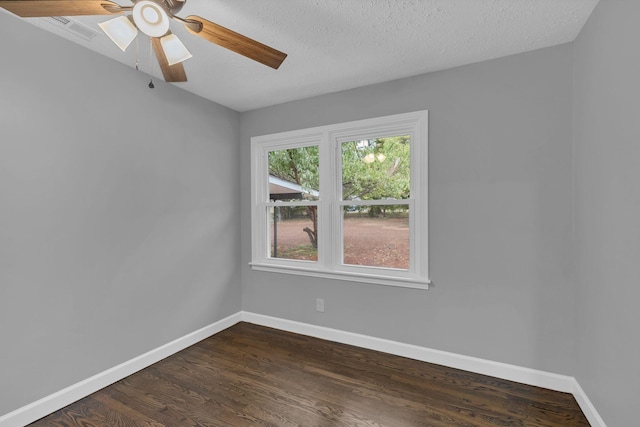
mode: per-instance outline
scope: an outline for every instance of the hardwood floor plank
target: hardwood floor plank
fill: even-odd
[[[170,402],[164,402],[154,395],[154,390],[146,390],[137,388],[127,384],[125,379],[114,384],[103,390],[110,396],[124,404],[133,408],[147,416],[165,425],[197,426],[197,423],[187,418],[185,414],[180,411],[176,411]]]
[[[36,422],[31,426],[273,426],[282,427],[305,426],[388,426],[394,427],[497,426],[569,427],[589,425],[572,395],[534,387],[373,351],[245,323],[239,323]]]
[[[151,427],[163,427],[163,424],[150,418],[128,406],[112,398],[106,393],[95,393],[90,397],[94,400],[100,403],[102,407],[109,408],[115,412],[123,415],[129,418],[135,422],[134,426]]]

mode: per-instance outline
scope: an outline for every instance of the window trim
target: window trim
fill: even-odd
[[[251,141],[252,259],[250,263],[252,270],[290,274],[412,288],[425,289],[429,288],[428,225],[428,110],[414,112],[252,137]],[[342,200],[341,142],[362,139],[370,139],[407,134],[411,136],[410,156],[411,162],[411,186],[409,199],[402,199],[402,204],[409,204],[410,270],[400,270],[377,267],[349,265],[342,264],[342,216],[334,211],[341,206],[355,204],[351,201]],[[308,261],[273,258],[269,257],[268,215],[263,214],[266,206],[286,206],[290,203],[268,202],[268,151],[317,145],[319,149],[320,177],[318,208],[318,249],[318,261]],[[362,201],[362,204],[381,204],[377,201]]]

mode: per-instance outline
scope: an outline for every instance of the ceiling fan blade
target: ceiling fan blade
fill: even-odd
[[[153,37],[155,38],[151,38],[153,47],[165,80],[167,82],[186,82],[187,80],[186,74],[182,62],[169,66],[167,58],[161,44],[160,38]],[[171,32],[167,33],[171,35]]]
[[[108,15],[120,13],[127,9],[113,2],[105,0],[0,0],[0,7],[1,7],[21,17],[37,17],[60,16],[104,15]]]
[[[211,42],[268,66],[277,70],[287,56],[287,54],[265,45],[257,41],[242,35],[224,27],[197,16],[189,16],[183,21],[185,26],[190,32]]]

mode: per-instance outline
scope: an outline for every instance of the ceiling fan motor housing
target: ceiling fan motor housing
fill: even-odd
[[[149,0],[155,3],[161,7],[170,15],[174,15],[180,11],[186,2],[186,0]],[[143,0],[133,0],[134,4]]]

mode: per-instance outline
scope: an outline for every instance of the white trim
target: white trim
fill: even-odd
[[[606,427],[605,423],[575,378],[488,360],[393,341],[335,329],[243,311],[234,314],[89,378],[11,412],[0,417],[0,427],[20,427],[37,420],[157,362],[242,321],[327,340],[374,350],[436,364],[567,393],[572,393],[592,427]]]
[[[242,321],[341,343],[383,352],[412,359],[463,370],[530,385],[573,394],[578,404],[590,423],[592,427],[607,427],[574,377],[556,374],[509,364],[427,348],[335,329],[304,323],[248,312],[243,311],[241,317]]]
[[[572,377],[550,373],[503,363],[418,346],[339,330],[247,312],[242,312],[242,320],[256,324],[341,343],[383,352],[422,361],[486,375],[563,392],[573,392],[573,387]]]
[[[309,200],[293,201],[289,201],[280,200],[271,202],[265,202],[264,205],[266,207],[288,207],[309,206],[318,206],[320,203],[317,201]]]
[[[428,110],[413,112],[252,137],[251,142],[251,197],[252,201],[251,222],[252,257],[250,265],[253,270],[302,275],[334,279],[412,288],[426,289],[429,283],[428,230]],[[408,134],[411,138],[410,150],[411,162],[411,195],[409,199],[356,201],[342,200],[342,185],[341,144],[346,141],[387,137]],[[343,264],[343,218],[341,206],[399,205],[409,205],[409,243],[410,261],[407,269],[397,269]],[[268,152],[309,146],[319,146],[319,200],[311,202],[293,201],[286,203],[269,201],[269,184],[264,177],[269,177]],[[308,205],[318,206],[318,260],[302,264],[296,260],[270,257],[269,221],[266,208],[273,206],[303,206]]]
[[[604,421],[599,414],[594,406],[589,399],[584,391],[575,378],[574,379],[574,387],[572,393],[582,411],[592,427],[607,427]]]
[[[428,290],[431,282],[420,279],[414,279],[410,277],[397,276],[397,277],[391,275],[395,271],[405,272],[401,270],[387,269],[380,268],[380,272],[387,272],[389,275],[379,274],[371,274],[369,267],[367,273],[355,273],[351,271],[333,270],[322,270],[315,268],[308,268],[305,266],[315,264],[313,261],[289,260],[286,264],[282,261],[281,265],[275,264],[281,260],[275,260],[271,263],[267,263],[253,262],[249,263],[253,270],[277,273],[295,274],[304,276],[351,281],[370,284],[401,287],[407,288]],[[355,269],[359,266],[351,266]]]
[[[0,417],[0,427],[20,427],[35,421],[124,378],[219,332],[232,326],[241,320],[241,312],[238,312],[150,351],[61,390]]]

